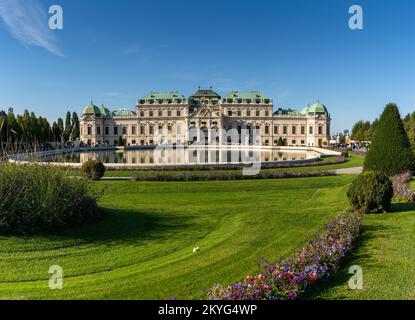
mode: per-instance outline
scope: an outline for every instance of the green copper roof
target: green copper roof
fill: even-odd
[[[208,89],[202,89],[199,87],[198,91],[191,96],[192,99],[208,98],[209,99],[221,99],[221,96],[212,90],[212,88]]]
[[[104,107],[104,105],[103,105],[99,108],[101,116],[108,117],[112,116],[111,115],[111,114],[110,110]]]
[[[258,91],[245,92],[233,91],[227,95],[224,99],[234,99],[249,100],[266,99],[270,100],[268,98],[263,95]]]
[[[112,112],[112,115],[116,117],[130,117],[135,115],[135,113],[129,109],[125,108],[120,108],[122,109],[118,109]]]
[[[92,99],[90,105],[86,106],[84,109],[83,114],[86,115],[91,115],[100,116],[101,113],[99,108],[95,105],[94,106]]]
[[[180,93],[177,91],[172,91],[168,92],[151,92],[140,100],[153,100],[151,99],[158,100],[170,100],[185,99],[185,96]]]
[[[302,111],[294,110],[290,108],[286,109],[280,108],[272,114],[276,115],[280,115],[295,116],[300,116],[304,115]]]
[[[313,105],[307,107],[302,110],[302,113],[307,114],[324,114],[328,113],[328,111],[326,107],[318,101],[318,102],[313,104]]]

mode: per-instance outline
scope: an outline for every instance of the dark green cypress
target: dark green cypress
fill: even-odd
[[[414,162],[415,158],[410,146],[409,140],[404,127],[398,108],[396,104],[390,103],[385,108],[376,126],[371,146],[365,160],[364,167],[364,171],[379,171],[389,176],[401,173],[405,171],[414,169]]]

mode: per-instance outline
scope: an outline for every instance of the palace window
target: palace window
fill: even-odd
[[[237,116],[240,117],[241,117],[241,111],[239,109],[237,112]]]
[[[100,135],[101,134],[101,130],[100,126],[97,126],[96,129],[97,131],[97,135]]]
[[[309,134],[313,134],[313,126],[310,126],[309,129]]]
[[[256,110],[256,116],[259,117],[260,115],[260,110]]]
[[[105,135],[109,135],[109,128],[107,125],[105,128]],[[107,144],[109,144],[108,142]]]
[[[158,116],[161,117],[163,116],[163,111],[161,110],[158,111]]]
[[[150,125],[150,135],[153,135],[154,133],[154,126],[152,125]]]
[[[144,111],[140,111],[140,117],[144,117],[145,115]]]
[[[113,129],[114,135],[118,135],[118,127],[116,126],[115,125]]]
[[[292,140],[292,144],[295,145],[296,145],[296,140]]]
[[[295,135],[296,133],[296,126],[292,126],[292,134]]]
[[[278,126],[274,126],[274,134],[279,134],[279,127]]]
[[[318,128],[318,134],[321,135],[323,134],[323,128],[324,127],[320,126]]]
[[[265,134],[269,134],[269,126],[267,126],[269,125],[265,126]]]
[[[180,117],[181,116],[181,112],[182,111],[178,110],[176,112],[177,117]]]
[[[125,126],[124,125],[122,129],[123,135],[126,135],[127,133],[127,127]]]
[[[250,117],[251,115],[251,111],[249,110],[247,110],[247,116]]]
[[[172,134],[172,126],[170,125],[168,125],[167,130],[168,130],[168,134]]]
[[[88,135],[92,135],[92,127],[88,127],[87,129],[87,133]]]
[[[140,134],[143,135],[145,134],[145,126],[143,125],[141,126],[140,127]]]
[[[265,116],[268,117],[269,115],[269,110],[266,110],[265,112]]]
[[[134,125],[131,127],[132,131],[131,129],[132,135],[136,135],[137,131],[137,129],[136,125]]]
[[[161,124],[158,128],[159,134],[163,134],[163,127]]]
[[[148,116],[153,117],[154,116],[154,112],[152,111],[150,111],[150,115]]]
[[[172,113],[169,109],[168,111],[168,117],[171,117],[172,115]]]
[[[301,140],[301,145],[305,145],[305,140]]]
[[[288,130],[287,131],[287,126],[285,126],[287,125],[283,126],[283,134],[286,135]]]
[[[304,135],[305,133],[305,126],[301,126],[301,134]]]
[[[230,110],[228,110],[228,116],[231,117],[232,115],[232,111]]]

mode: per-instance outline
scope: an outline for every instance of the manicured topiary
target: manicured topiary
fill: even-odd
[[[348,158],[349,156],[349,152],[346,150],[345,150],[341,152],[341,156],[345,158]]]
[[[89,187],[90,183],[85,179],[74,179],[69,172],[60,168],[36,165],[22,166],[7,164],[0,164],[0,235],[28,235],[50,233],[54,233],[67,226],[82,224],[93,221],[103,215],[97,206],[98,193]]]
[[[282,138],[283,137],[279,137],[277,141],[277,146],[285,146],[285,144]]]
[[[382,172],[389,176],[392,176],[410,170],[414,170],[414,155],[410,147],[410,143],[400,116],[398,108],[395,104],[388,104],[380,118],[375,130],[373,140],[365,160],[364,166],[364,170],[370,170]]]
[[[353,182],[347,193],[348,197],[353,209],[366,213],[371,213],[386,212],[390,210],[390,206],[393,195],[393,188],[391,180],[384,174],[380,172],[367,171],[358,176]]]
[[[81,175],[85,177],[90,180],[98,180],[102,178],[104,176],[106,169],[104,165],[101,161],[97,160],[89,160],[83,164],[81,170]]]

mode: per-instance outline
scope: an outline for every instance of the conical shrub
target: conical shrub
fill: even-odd
[[[380,118],[375,130],[373,140],[365,160],[364,166],[364,170],[378,171],[390,176],[414,169],[414,162],[415,158],[410,146],[409,140],[406,132],[396,104],[391,103],[386,106]]]

